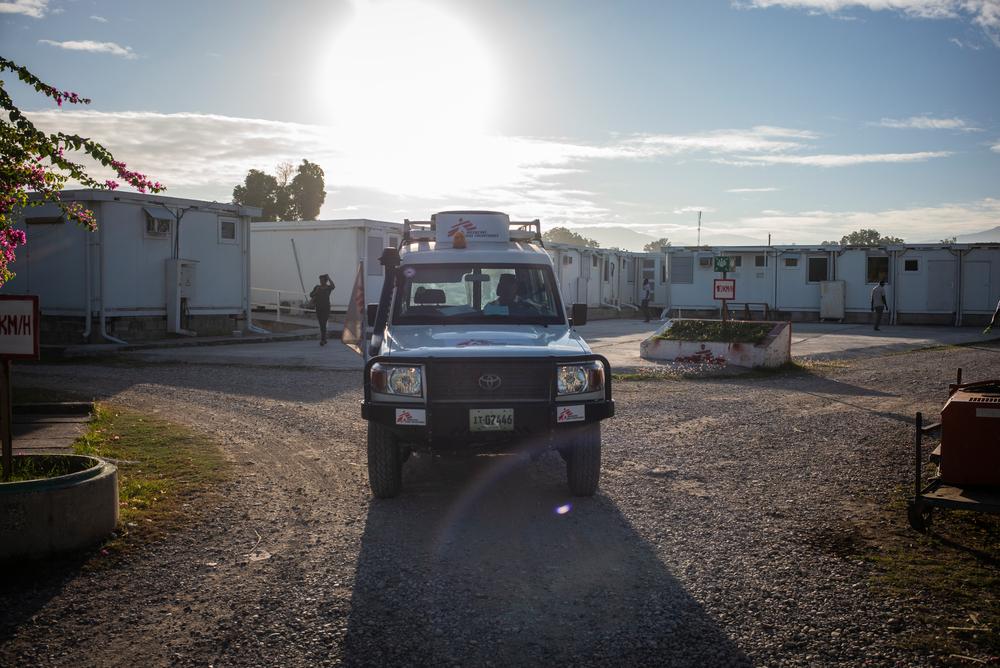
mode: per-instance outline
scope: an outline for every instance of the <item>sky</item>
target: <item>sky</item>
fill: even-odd
[[[682,1],[509,0],[199,1],[0,0],[0,54],[26,66],[48,83],[92,98],[90,106],[59,109],[8,75],[3,82],[16,102],[41,129],[76,132],[102,142],[132,167],[168,185],[167,195],[228,202],[249,168],[272,172],[280,162],[316,161],[326,172],[327,197],[320,218],[427,219],[432,212],[456,208],[501,210],[519,219],[541,219],[543,226],[623,228],[680,244],[695,243],[698,211],[702,211],[702,242],[819,243],[865,227],[916,242],[932,241],[1000,226],[1000,0],[714,0]]]

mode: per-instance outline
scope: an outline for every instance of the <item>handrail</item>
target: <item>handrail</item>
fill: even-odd
[[[251,309],[255,307],[261,307],[265,310],[274,310],[276,315],[276,321],[281,323],[281,316],[282,304],[281,299],[282,295],[304,297],[295,308],[305,313],[316,314],[316,309],[305,306],[308,301],[308,294],[298,291],[251,287],[250,303]],[[253,298],[254,291],[274,294],[274,299],[266,301],[255,301]],[[290,307],[290,302],[286,307]]]

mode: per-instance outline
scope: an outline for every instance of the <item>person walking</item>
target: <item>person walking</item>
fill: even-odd
[[[873,288],[871,295],[871,306],[872,310],[875,314],[874,325],[874,330],[879,331],[883,313],[888,307],[886,297],[885,284],[885,280],[880,280],[877,286]]]
[[[330,296],[335,287],[328,274],[319,275],[319,284],[315,286],[310,293],[310,298],[313,302],[320,329],[320,346],[326,345],[327,341],[327,323],[330,313]]]
[[[641,306],[644,317],[644,322],[650,322],[649,308],[649,304],[653,297],[654,290],[653,285],[649,278],[645,278],[643,282],[641,290]]]

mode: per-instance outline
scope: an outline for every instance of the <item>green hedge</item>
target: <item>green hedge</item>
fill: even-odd
[[[669,329],[657,337],[658,339],[709,342],[742,343],[751,343],[756,344],[763,341],[773,328],[773,324],[738,321],[725,322],[712,320],[678,320],[673,323]]]

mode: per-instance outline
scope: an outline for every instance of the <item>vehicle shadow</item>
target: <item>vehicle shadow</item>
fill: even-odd
[[[434,462],[428,457],[414,457],[406,464],[403,494],[398,498],[370,503],[354,584],[343,657],[349,665],[438,665],[442,663],[481,665],[750,665],[749,660],[675,578],[609,498],[599,495],[589,499],[572,498],[566,490],[562,460],[551,452],[534,463],[511,456]]]

